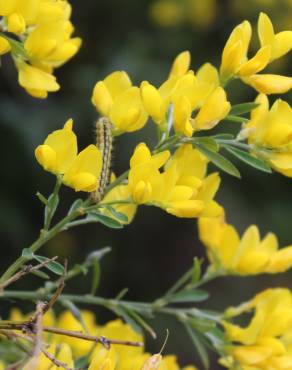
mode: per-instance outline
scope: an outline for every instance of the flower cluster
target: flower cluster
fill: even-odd
[[[277,237],[274,233],[269,233],[261,240],[258,228],[255,224],[248,227],[241,238],[234,227],[226,222],[223,218],[211,218],[203,217],[199,219],[199,232],[200,238],[206,247],[211,264],[211,269],[220,271],[227,274],[254,275],[264,273],[278,273],[283,272],[292,267],[292,245],[279,249]]]
[[[291,340],[292,330],[292,295],[290,290],[283,288],[276,288],[266,290],[260,293],[248,302],[243,304],[238,307],[230,308],[226,311],[226,319],[223,324],[229,343],[226,347],[226,356],[220,359],[221,364],[231,369],[256,370],[279,370],[290,369],[292,365]],[[246,326],[242,327],[231,322],[229,320],[248,312],[252,312],[252,317]]]
[[[99,149],[94,145],[90,145],[83,150],[78,155],[77,140],[76,136],[72,129],[73,122],[70,118],[65,124],[63,129],[58,130],[49,135],[43,144],[38,146],[35,151],[35,155],[37,160],[44,169],[56,175],[61,177],[63,183],[71,187],[77,191],[93,192],[97,189],[102,165],[102,159]]]
[[[149,115],[162,131],[167,131],[168,121],[173,118],[174,129],[178,133],[190,137],[194,131],[209,129],[215,126],[218,122],[226,117],[230,109],[230,104],[227,100],[226,94],[223,88],[219,86],[219,78],[217,70],[210,63],[205,64],[195,73],[189,69],[190,63],[190,53],[186,51],[178,55],[174,62],[167,80],[158,88],[144,80],[139,87],[133,86],[129,77],[124,71],[113,72],[102,81],[98,81],[95,86],[92,98],[93,103],[100,114],[109,117],[116,130],[116,134],[138,130],[145,126]],[[198,111],[194,119],[191,114],[196,110]]]
[[[82,41],[78,38],[72,38],[74,28],[70,20],[71,12],[71,7],[67,0],[4,0],[0,2],[1,29],[0,40],[0,55],[7,54],[10,50],[19,74],[19,84],[31,95],[38,98],[46,98],[49,92],[57,91],[60,87],[53,74],[54,69],[65,63],[76,54],[80,47]],[[15,38],[6,35],[6,33],[13,34]]]
[[[151,354],[145,351],[143,347],[136,347],[116,345],[112,345],[109,351],[103,345],[94,343],[81,339],[63,335],[53,334],[46,334],[43,339],[49,344],[48,352],[59,361],[64,363],[70,368],[74,368],[74,363],[80,359],[88,356],[88,370],[99,370],[103,369],[112,370],[119,370],[126,369],[141,370],[147,362],[151,358]],[[102,336],[106,338],[124,341],[140,342],[143,343],[143,336],[132,329],[129,325],[124,323],[120,320],[111,321],[103,325],[97,325],[93,313],[89,311],[81,311],[81,320],[77,320],[70,311],[63,311],[57,319],[50,311],[43,317],[43,325],[51,327],[73,331],[81,333],[86,329],[86,333],[96,336]],[[175,355],[167,355],[165,356],[160,356],[157,370],[176,370],[180,369]],[[42,353],[37,357],[35,370],[46,370],[54,368],[50,359]],[[23,315],[19,310],[13,309],[11,315],[11,320],[20,321],[28,319],[30,315]],[[196,370],[195,366],[189,366],[182,369],[185,370]],[[30,370],[30,361],[23,368],[23,370]],[[0,362],[0,370],[5,369],[4,364]],[[24,362],[26,359],[19,359]]]

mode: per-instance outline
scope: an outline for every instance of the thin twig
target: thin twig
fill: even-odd
[[[56,256],[54,257],[46,260],[37,265],[34,266],[32,265],[23,266],[23,268],[12,276],[7,280],[1,284],[0,285],[0,291],[5,289],[8,286],[14,283],[24,276],[35,271],[39,270],[47,265],[51,262],[55,261],[58,257]]]
[[[47,351],[43,349],[42,348],[42,352],[52,363],[58,367],[60,367],[67,370],[74,370],[71,368],[69,368],[67,364],[63,362],[60,361]]]

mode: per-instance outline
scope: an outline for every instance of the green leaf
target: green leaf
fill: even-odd
[[[83,203],[83,200],[82,199],[78,199],[74,201],[71,206],[68,212],[68,215],[70,215],[79,208],[82,207]]]
[[[42,271],[38,270],[33,270],[35,271],[31,271],[31,275],[32,274],[36,276],[46,280],[50,279],[49,275],[48,275]]]
[[[50,261],[45,267],[57,275],[64,275],[65,271],[64,266],[59,263],[55,261]],[[37,255],[33,255],[33,258],[37,260],[40,263],[47,261],[48,261],[48,258],[41,256]]]
[[[46,207],[45,208],[45,215],[44,223],[46,226],[49,217],[52,217],[52,214],[53,216],[58,206],[59,202],[59,198],[58,194],[54,194],[54,193],[50,195],[48,199],[48,203]]]
[[[46,206],[48,206],[48,200],[39,192],[37,192],[36,195],[41,202]]]
[[[24,248],[22,251],[22,257],[27,258],[25,259],[30,260],[34,258],[34,255],[29,248]]]
[[[211,330],[216,327],[216,323],[214,321],[200,318],[201,319],[193,318],[189,318],[187,321],[194,329],[204,333]]]
[[[89,212],[87,217],[85,218],[87,219],[94,220],[97,222],[99,222],[106,226],[110,228],[116,229],[120,229],[123,228],[123,225],[114,219],[105,215],[101,214],[97,212],[91,211],[93,212]]]
[[[91,294],[94,295],[95,295],[96,292],[99,285],[101,273],[101,270],[99,261],[96,259],[95,258],[92,262],[92,268],[93,274],[92,279]]]
[[[231,140],[235,138],[235,136],[231,134],[218,134],[212,137],[216,140],[218,139],[225,140]]]
[[[128,217],[124,214],[116,210],[114,207],[110,206],[106,206],[106,209],[115,217],[113,218],[119,219],[117,220],[123,222],[127,223],[128,221]]]
[[[235,177],[239,178],[241,177],[240,173],[236,167],[228,160],[220,154],[218,153],[213,152],[202,146],[198,144],[194,144],[199,151],[203,154],[213,163],[219,168],[225,172]]]
[[[137,323],[122,306],[109,306],[108,308],[114,312],[117,316],[119,316],[125,320],[125,322],[129,324],[136,332],[141,333],[141,326],[137,324]]]
[[[186,289],[170,297],[169,301],[173,303],[192,302],[200,302],[204,301],[209,298],[209,294],[205,291],[196,289]]]
[[[235,116],[244,114],[249,112],[257,107],[258,107],[259,104],[254,102],[249,102],[247,103],[237,104],[232,106],[230,113],[231,115],[235,115]]]
[[[258,159],[259,158],[254,157],[247,152],[244,151],[230,146],[224,145],[223,147],[230,153],[240,160],[257,169],[267,173],[271,173],[272,171],[269,165],[262,160]]]
[[[209,150],[214,152],[218,152],[219,150],[219,146],[215,139],[211,137],[195,137],[193,141],[194,141],[194,143],[201,145]]]
[[[202,335],[201,335],[193,330],[186,322],[185,325],[186,330],[190,337],[198,353],[202,363],[205,369],[209,369],[209,356],[206,348],[204,344],[203,345]]]
[[[242,117],[231,115],[229,115],[225,117],[224,120],[227,121],[239,123],[245,123],[249,121],[249,119]]]
[[[152,336],[152,338],[156,339],[157,336],[155,332],[149,324],[136,312],[127,307],[127,309],[126,309],[128,312],[137,323],[140,327],[141,327]]]
[[[196,256],[193,261],[193,267],[191,283],[193,284],[197,283],[200,279],[201,275],[201,269],[202,261],[200,261]]]

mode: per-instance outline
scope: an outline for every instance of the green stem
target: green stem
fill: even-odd
[[[48,241],[60,232],[69,222],[73,221],[76,217],[80,216],[81,212],[80,209],[78,209],[65,217],[51,229],[47,231],[42,229],[40,236],[28,249],[29,252],[34,253]],[[32,258],[24,256],[20,256],[5,272],[0,279],[0,284],[3,283],[13,275],[17,271],[28,261]]]
[[[250,145],[236,141],[237,140],[230,140],[218,139],[216,140],[219,145],[228,145],[232,146],[245,150],[250,151],[252,149]]]
[[[57,176],[56,181],[56,182],[51,198],[49,203],[46,207],[47,216],[45,219],[44,230],[49,230],[51,223],[53,217],[56,211],[56,207],[54,206],[57,201],[59,191],[62,183],[61,179]]]
[[[115,187],[120,184],[125,180],[127,179],[129,172],[129,170],[126,171],[121,175],[117,178],[111,183],[106,187],[105,191],[105,195],[109,192]]]

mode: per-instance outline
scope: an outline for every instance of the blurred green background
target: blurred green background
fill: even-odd
[[[54,177],[43,171],[34,159],[34,148],[43,141],[49,132],[62,126],[67,118],[73,117],[81,148],[93,141],[93,128],[97,115],[90,101],[92,90],[95,82],[115,70],[126,70],[137,85],[145,78],[155,84],[159,84],[166,78],[173,58],[181,51],[189,49],[192,55],[192,67],[195,71],[203,62],[209,61],[218,66],[222,49],[232,28],[244,19],[249,19],[255,26],[259,11],[266,11],[272,19],[277,31],[291,27],[292,0],[237,0],[233,1],[213,0],[138,0],[104,0],[94,1],[71,1],[73,8],[73,21],[76,27],[76,34],[82,37],[83,45],[78,55],[70,62],[56,72],[62,87],[60,92],[50,95],[47,100],[37,101],[29,96],[18,86],[16,72],[9,58],[3,58],[0,76],[0,145],[1,167],[0,196],[0,230],[1,254],[0,269],[4,270],[36,237],[42,223],[42,206],[35,195],[38,190],[47,196],[54,185]],[[98,225],[89,225],[61,234],[43,248],[42,254],[69,258],[69,266],[84,260],[89,251],[110,245],[113,251],[102,261],[102,279],[98,294],[107,297],[114,297],[124,286],[129,288],[128,299],[148,301],[158,297],[191,265],[193,256],[204,256],[204,250],[198,239],[195,221],[175,218],[155,208],[141,207],[133,223],[125,229],[114,231]],[[272,230],[278,235],[282,246],[292,243],[292,180],[276,174],[268,175],[238,164],[243,176],[240,181],[222,173],[222,184],[217,199],[226,208],[228,220],[236,225],[241,233],[249,224],[255,223],[260,226],[262,233]],[[276,276],[265,276],[254,278],[222,278],[208,286],[212,296],[204,307],[220,310],[249,298],[255,293],[268,286],[286,286],[292,288],[290,272]],[[155,343],[148,338],[149,350],[158,351],[165,334],[165,327],[171,330],[166,352],[176,352],[181,364],[196,363],[201,367],[196,353],[187,335],[172,321],[161,317],[153,323],[159,334],[159,340]],[[114,158],[114,171],[118,174],[125,170],[134,147],[140,140],[154,145],[154,125],[150,124],[140,132],[123,136],[116,140]],[[256,93],[242,84],[233,84],[229,90],[229,97],[232,103],[252,101]],[[67,284],[66,292],[87,293],[90,288],[90,277]],[[34,289],[43,284],[39,279],[26,277],[13,288]],[[72,190],[63,188],[60,216],[76,197]],[[272,70],[291,75],[289,56],[272,66]],[[97,307],[90,307],[95,311],[99,323],[114,316]],[[0,314],[4,317],[15,302],[11,301],[0,307]],[[229,131],[239,129],[235,124],[224,125]],[[211,369],[218,368],[215,357]],[[33,306],[26,303],[22,307],[27,310]],[[291,95],[285,98],[291,101]]]

